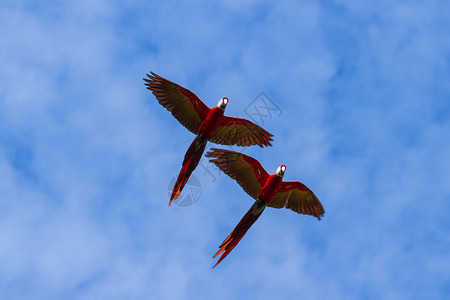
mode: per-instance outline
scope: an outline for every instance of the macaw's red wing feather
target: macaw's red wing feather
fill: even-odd
[[[179,175],[175,184],[170,198],[169,205],[170,207],[172,200],[177,199],[184,187],[193,172],[197,166],[200,160],[206,146],[207,140],[198,136],[194,140],[186,153],[183,163],[183,165]]]
[[[249,195],[255,199],[257,198],[259,192],[266,182],[269,175],[257,160],[241,153],[227,150],[211,148],[211,151],[206,154],[206,157],[216,158],[209,160],[213,163],[222,171],[236,181]]]
[[[235,145],[242,146],[259,145],[260,147],[267,146],[271,146],[272,136],[274,136],[259,126],[245,119],[232,117],[223,116],[220,120],[217,128],[209,140],[214,143],[226,145]]]
[[[160,104],[164,106],[182,125],[195,134],[198,134],[198,130],[202,122],[206,117],[209,111],[209,109],[194,93],[170,81],[151,72],[151,75],[147,74],[148,78],[143,78],[146,83],[147,89],[151,90]]]
[[[264,211],[264,207],[261,209],[257,209],[257,212],[255,214],[254,212],[257,202],[255,202],[249,210],[244,216],[235,228],[231,233],[222,243],[219,247],[219,249],[213,257],[214,258],[222,253],[221,257],[213,267],[213,268],[219,264],[231,251],[239,242],[246,233],[251,226],[252,226],[262,213]]]
[[[272,201],[268,203],[269,207],[277,208],[281,208],[285,207],[294,211],[300,214],[311,215],[317,217],[320,221],[320,219],[324,214],[324,210],[322,205],[318,199],[315,195],[311,190],[301,183],[297,181],[287,181],[289,182],[282,181],[278,187],[277,192]]]

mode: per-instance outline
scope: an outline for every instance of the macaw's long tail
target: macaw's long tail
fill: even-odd
[[[244,216],[235,228],[231,233],[222,243],[219,247],[220,248],[216,254],[212,257],[214,258],[222,253],[221,257],[213,267],[213,268],[217,266],[231,251],[239,242],[249,229],[255,222],[260,216],[264,210],[266,205],[259,201],[256,201]]]
[[[197,166],[201,158],[206,146],[207,139],[201,136],[197,136],[192,143],[186,153],[184,159],[180,173],[175,184],[170,198],[169,205],[170,206],[173,200],[177,199],[184,187],[193,172]]]

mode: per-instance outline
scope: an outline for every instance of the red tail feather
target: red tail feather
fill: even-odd
[[[184,159],[182,168],[175,184],[170,198],[169,205],[170,206],[173,200],[177,199],[191,175],[197,166],[200,160],[206,146],[207,141],[204,137],[197,136],[192,143],[186,153]]]
[[[231,251],[239,242],[253,224],[257,220],[264,210],[265,206],[260,209],[255,209],[259,202],[255,202],[231,233],[222,243],[219,247],[220,248],[217,252],[213,257],[214,258],[222,253],[221,257],[213,267],[213,268],[217,266]]]

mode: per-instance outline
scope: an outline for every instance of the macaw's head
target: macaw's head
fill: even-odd
[[[286,169],[286,166],[284,165],[282,165],[278,167],[276,173],[277,176],[282,177],[283,177]]]
[[[217,107],[222,108],[220,109],[225,110],[226,107],[228,102],[228,98],[225,97],[221,99],[220,100],[218,103]]]

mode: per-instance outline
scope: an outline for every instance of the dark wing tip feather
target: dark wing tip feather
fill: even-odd
[[[216,157],[215,154],[219,153],[220,149],[221,150],[223,149],[214,148],[210,148],[210,152],[209,150],[205,155],[205,157]]]

